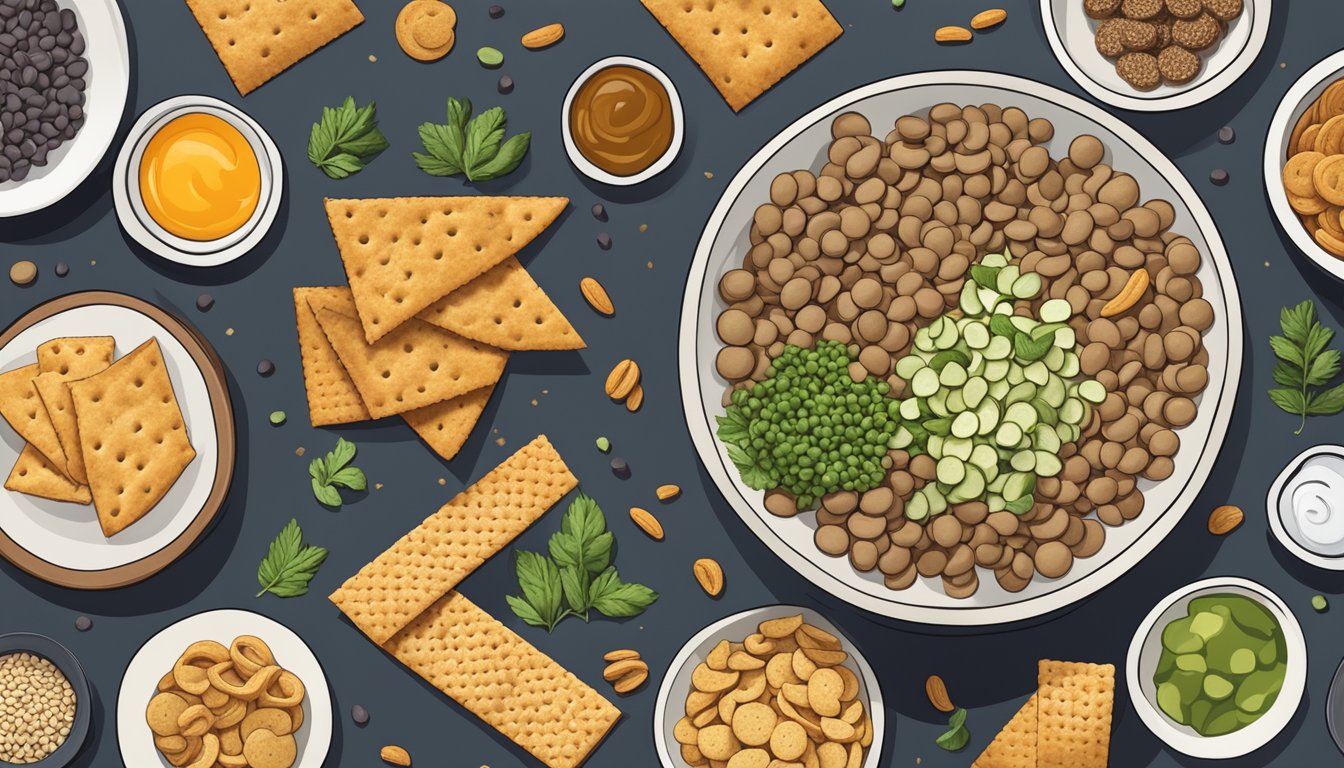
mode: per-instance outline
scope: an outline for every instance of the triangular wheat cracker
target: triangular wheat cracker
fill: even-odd
[[[0,414],[21,437],[43,455],[56,471],[65,474],[66,459],[47,411],[32,380],[40,373],[39,365],[35,363],[0,374]]]
[[[355,312],[346,287],[301,287],[293,289],[297,327],[306,394],[312,426],[316,427],[365,421],[372,418],[359,395],[358,391],[340,362],[339,358],[322,331],[312,307],[316,303],[346,301],[350,306],[349,313]]]
[[[459,452],[482,415],[495,388],[493,384],[443,402],[401,414],[404,420],[434,452],[444,460],[451,460]]]
[[[88,505],[92,499],[89,487],[77,484],[65,477],[36,449],[30,444],[26,444],[4,485],[7,490],[56,501]]]
[[[326,211],[351,286],[366,341],[372,344],[442,297],[473,280],[532,241],[562,212],[569,199],[561,197],[418,197],[371,199],[327,199]]]
[[[421,319],[470,339],[511,351],[580,349],[587,346],[572,325],[515,257],[509,257],[479,277],[437,301],[417,316]]]
[[[994,738],[990,744],[973,763],[971,768],[1036,768],[1036,744],[1038,725],[1038,695],[1034,693]]]

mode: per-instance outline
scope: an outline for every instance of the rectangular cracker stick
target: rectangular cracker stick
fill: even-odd
[[[329,597],[367,636],[381,645],[531,525],[579,483],[546,437],[542,434],[468,488],[350,578]]]
[[[241,95],[245,95],[362,22],[365,18],[351,0],[186,0],[187,4]]]
[[[1115,666],[1083,663],[1041,660],[1038,669],[1039,719],[1036,746],[1038,768],[1107,768],[1113,709],[1114,681]]]
[[[457,592],[449,592],[383,645],[384,650],[550,768],[577,768],[587,759],[620,717],[620,711],[603,696]]]
[[[1038,727],[1038,695],[1034,693],[995,737],[991,743],[972,764],[972,768],[1037,768],[1036,744]]]
[[[88,505],[92,500],[90,489],[85,485],[76,484],[58,472],[52,464],[36,449],[30,444],[26,444],[4,485],[7,490],[56,501]]]
[[[774,0],[642,0],[643,4],[699,66],[736,113],[841,35],[843,29],[820,0],[793,0],[785,4]]]

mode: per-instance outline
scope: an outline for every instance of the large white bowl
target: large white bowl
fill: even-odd
[[[1201,72],[1190,82],[1179,85],[1164,83],[1149,91],[1141,91],[1126,83],[1115,71],[1114,61],[1105,57],[1095,47],[1095,30],[1099,23],[1085,15],[1082,0],[1040,0],[1045,33],[1055,57],[1073,80],[1093,97],[1107,104],[1129,110],[1151,112],[1185,109],[1219,95],[1246,72],[1262,51],[1267,37],[1271,14],[1271,0],[1244,0],[1243,13],[1229,25],[1226,32],[1215,47],[1199,54],[1203,62]]]
[[[1253,581],[1232,577],[1215,577],[1190,584],[1177,590],[1158,603],[1140,624],[1129,647],[1126,663],[1126,683],[1132,703],[1145,726],[1167,746],[1187,756],[1208,759],[1225,759],[1243,756],[1263,746],[1284,730],[1300,705],[1305,689],[1307,666],[1307,647],[1300,625],[1287,605],[1269,589]],[[1172,722],[1156,705],[1156,687],[1152,679],[1162,652],[1161,634],[1168,622],[1186,616],[1188,602],[1197,597],[1217,593],[1236,594],[1251,598],[1267,609],[1279,623],[1287,650],[1286,676],[1281,691],[1269,710],[1253,723],[1231,733],[1214,737],[1201,736],[1193,728]]]
[[[1344,50],[1325,58],[1302,75],[1288,90],[1280,102],[1270,122],[1264,155],[1264,180],[1271,207],[1280,226],[1302,253],[1318,266],[1337,279],[1344,280],[1344,259],[1335,256],[1318,245],[1305,228],[1290,205],[1282,185],[1282,170],[1288,158],[1288,142],[1298,119],[1332,82],[1344,76]]]
[[[48,165],[33,169],[24,181],[0,183],[0,217],[18,216],[43,209],[63,199],[91,174],[105,155],[115,136],[127,103],[130,72],[130,53],[124,21],[117,0],[60,0],[59,6],[73,10],[86,43],[85,58],[89,61],[84,102],[85,122],[75,136],[50,153]]]
[[[827,631],[841,640],[843,650],[850,655],[845,664],[857,673],[860,683],[859,700],[864,702],[873,732],[873,740],[861,768],[875,768],[879,767],[885,727],[885,710],[878,680],[870,665],[849,639],[827,619],[812,609],[788,605],[771,605],[751,609],[723,618],[700,631],[687,642],[674,658],[664,676],[658,692],[653,721],[654,738],[662,768],[686,768],[673,733],[676,723],[684,716],[684,705],[691,686],[692,673],[722,639],[737,642],[756,632],[759,624],[768,619],[803,614],[805,622]]]
[[[839,599],[869,611],[902,620],[938,625],[981,626],[1031,619],[1079,601],[1117,579],[1146,556],[1179,522],[1207,479],[1227,431],[1242,364],[1241,309],[1231,267],[1216,226],[1198,196],[1176,166],[1132,128],[1082,99],[1030,80],[980,71],[944,71],[902,76],[867,85],[829,101],[795,121],[750,158],[728,186],[705,227],[692,264],[683,303],[679,341],[679,372],[685,418],[701,461],[725,499],[763,543],[798,573]],[[1066,576],[1053,580],[1038,578],[1016,595],[1002,590],[993,578],[982,578],[976,595],[961,601],[947,596],[935,581],[922,579],[903,592],[886,589],[880,574],[858,572],[845,560],[823,555],[814,544],[815,517],[809,513],[781,519],[764,511],[763,494],[743,484],[724,447],[714,436],[715,416],[723,414],[722,396],[726,383],[717,373],[713,362],[721,344],[715,333],[715,319],[724,306],[716,291],[720,275],[740,265],[755,206],[767,198],[769,185],[776,173],[820,166],[818,160],[830,138],[830,120],[841,111],[855,110],[867,115],[874,126],[891,125],[897,117],[944,101],[978,104],[985,102],[1021,106],[1030,116],[1049,118],[1057,126],[1051,154],[1063,157],[1072,138],[1081,133],[1095,134],[1109,146],[1107,160],[1135,177],[1147,197],[1168,199],[1177,210],[1174,230],[1189,236],[1205,257],[1198,273],[1217,319],[1203,338],[1210,355],[1210,380],[1194,423],[1180,431],[1182,443],[1171,479],[1159,483],[1139,482],[1148,503],[1142,515],[1119,528],[1108,529],[1106,546],[1092,558],[1078,560]]]

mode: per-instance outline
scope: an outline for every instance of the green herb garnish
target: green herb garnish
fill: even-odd
[[[522,596],[507,596],[506,600],[516,615],[530,625],[544,627],[549,633],[565,617],[575,615],[587,622],[591,609],[614,619],[639,615],[658,598],[658,594],[644,585],[623,582],[611,562],[614,537],[607,527],[604,514],[593,499],[581,493],[566,510],[560,531],[551,536],[548,546],[550,556],[521,550],[515,553],[515,569]]]
[[[309,470],[312,481],[312,489],[317,500],[326,506],[338,508],[342,505],[342,499],[336,487],[343,487],[355,491],[364,491],[367,487],[367,478],[361,469],[349,465],[356,453],[356,445],[340,437],[334,450],[326,454],[325,458],[312,460]]]
[[[1339,373],[1341,366],[1340,351],[1327,348],[1335,333],[1317,320],[1315,304],[1309,299],[1294,307],[1281,309],[1280,323],[1283,335],[1270,337],[1270,344],[1278,361],[1273,371],[1273,381],[1280,386],[1268,390],[1268,397],[1282,410],[1301,417],[1301,422],[1294,434],[1301,435],[1308,416],[1333,415],[1344,411],[1344,383],[1323,390],[1319,388],[1327,384]]]
[[[413,153],[417,166],[428,174],[441,177],[463,175],[470,181],[486,181],[506,175],[517,168],[528,151],[531,133],[526,131],[504,140],[507,118],[501,107],[491,108],[472,118],[472,106],[469,100],[449,97],[447,111],[448,122],[444,124],[424,123],[417,129],[427,154]]]
[[[303,545],[302,532],[296,520],[292,519],[270,545],[267,555],[258,568],[257,579],[263,589],[254,596],[258,598],[268,592],[282,598],[301,596],[307,593],[309,583],[327,557],[329,551],[323,547]]]
[[[936,744],[945,750],[954,752],[962,749],[968,744],[970,737],[969,732],[965,726],[965,722],[967,715],[967,709],[959,708],[949,717],[948,730],[936,739]]]
[[[332,179],[342,179],[361,171],[369,160],[390,146],[377,126],[375,103],[371,102],[363,108],[356,108],[353,97],[347,97],[341,106],[336,108],[324,107],[321,121],[312,125],[307,151],[310,162]]]

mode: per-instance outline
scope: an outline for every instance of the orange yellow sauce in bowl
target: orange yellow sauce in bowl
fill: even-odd
[[[255,213],[262,195],[262,177],[260,163],[250,141],[239,129],[219,116],[203,112],[190,112],[174,118],[158,129],[149,140],[141,156],[138,172],[140,197],[146,212],[164,230],[175,237],[198,242],[216,241],[229,236],[247,224]]]

